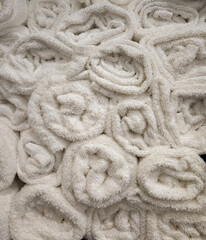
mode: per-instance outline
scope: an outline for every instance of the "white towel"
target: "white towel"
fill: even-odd
[[[66,148],[69,142],[67,141],[73,141],[86,139],[90,137],[99,135],[104,131],[107,106],[107,102],[105,98],[100,95],[93,93],[89,87],[89,81],[68,82],[66,81],[61,81],[57,79],[52,82],[48,80],[41,84],[33,93],[29,101],[28,110],[29,120],[31,127],[46,145],[54,152]]]
[[[13,129],[17,131],[20,131],[25,129],[28,128],[27,113],[28,96],[24,96],[16,94],[12,94],[7,91],[7,89],[2,86],[0,86],[0,113],[1,117],[5,119],[6,123]]]
[[[206,72],[202,70],[205,69],[205,63],[206,59],[205,52],[205,41],[206,31],[204,25],[199,25],[194,28],[188,27],[189,26],[184,27],[184,31],[181,29],[174,29],[174,31],[166,31],[158,32],[158,34],[149,35],[144,38],[140,41],[151,53],[155,59],[157,65],[161,65],[161,71],[165,73],[165,77],[168,78],[172,77],[174,83],[181,81],[187,82],[192,77],[198,77],[203,71],[203,77]]]
[[[2,0],[0,6],[0,34],[1,36],[4,32],[3,29],[8,29],[9,27],[13,27],[18,26],[25,22],[27,18],[27,5],[26,0],[21,0],[21,4],[19,4],[19,0]]]
[[[174,94],[171,98],[171,105],[173,106],[172,110],[173,116],[172,120],[174,120],[177,133],[179,134],[181,144],[189,147],[194,149],[199,153],[205,153],[206,149],[206,141],[205,137],[206,131],[206,116],[205,112],[206,108],[206,88],[202,88],[198,88],[200,93],[198,95],[194,94],[182,94],[178,95]]]
[[[89,69],[91,81],[106,89],[107,90],[112,91],[112,96],[114,92],[126,94],[139,94],[144,92],[149,88],[152,77],[152,73],[151,60],[147,51],[144,47],[138,44],[131,41],[120,41],[115,44],[108,45],[104,47],[95,55],[90,57],[87,65],[87,69]]]
[[[163,76],[164,73],[160,75],[158,72],[155,72],[155,76],[152,82],[151,87],[151,92],[152,92],[151,96],[153,109],[156,119],[158,127],[158,130],[161,134],[162,142],[167,145],[173,148],[178,148],[176,147],[180,146],[180,141],[178,133],[175,125],[174,118],[174,113],[172,112],[173,106],[171,103],[171,89],[173,89],[173,84],[170,80],[172,79],[169,76],[168,78]]]
[[[146,212],[141,209],[134,209],[128,206],[126,202],[122,201],[122,202],[110,206],[104,209],[95,209],[91,214],[90,219],[91,217],[90,226],[87,226],[89,230],[87,234],[88,239],[109,240],[134,240],[138,239],[142,240],[145,239],[146,231],[145,233],[146,225]]]
[[[41,33],[42,34],[33,34],[22,38],[18,41],[16,43],[9,52],[3,59],[3,62],[0,67],[0,71],[1,85],[5,88],[11,93],[26,95],[30,95],[35,88],[38,81],[41,81],[45,74],[43,73],[48,69],[51,71],[60,64],[65,64],[69,62],[71,58],[71,49],[66,47],[56,39],[45,34]]]
[[[4,190],[9,187],[12,183],[14,179],[16,172],[17,151],[17,146],[18,136],[9,126],[5,124],[5,122],[1,120],[1,117],[0,119],[0,169],[0,191]]]
[[[20,139],[18,145],[17,173],[22,181],[28,184],[32,184],[43,183],[55,186],[59,185],[59,182],[57,178],[56,172],[60,163],[62,159],[62,152],[58,152],[54,154],[49,150],[45,146],[41,141],[35,134],[31,129],[29,129],[21,132]]]
[[[111,3],[120,7],[127,9],[129,5],[132,1],[135,1],[133,0],[107,0]],[[88,6],[92,4],[98,4],[102,2],[102,0],[78,0],[80,3],[85,5]]]
[[[184,1],[178,0],[167,1],[167,0],[137,0],[133,1],[130,7],[131,12],[135,15],[136,21],[135,30],[135,37],[138,41],[142,37],[149,34],[154,35],[152,34],[157,34],[157,35],[161,32],[167,31],[172,33],[174,28],[182,27],[183,30],[186,25],[190,27],[194,24],[197,24],[199,20],[199,16],[197,10],[191,7],[189,3],[184,3]]]
[[[136,158],[128,154],[112,139],[104,135],[102,135],[84,142],[78,142],[70,145],[65,154],[63,160],[60,173],[62,177],[62,186],[63,192],[67,199],[75,199],[79,202],[88,206],[100,208],[105,207],[120,201],[125,198],[130,189],[130,185],[134,180],[136,172],[136,166],[137,162]]]
[[[53,34],[55,29],[55,26],[64,14],[68,15],[71,14],[72,10],[72,1],[70,0],[31,0],[28,4],[28,27],[31,32],[47,32],[47,34]]]
[[[132,19],[128,13],[122,9],[105,1],[100,4],[94,4],[71,15],[62,19],[56,27],[56,36],[69,46],[82,46],[87,47],[93,45],[98,45],[112,40],[127,39],[131,39],[133,35]]]
[[[2,31],[2,36],[0,38],[0,58],[3,58],[4,55],[8,53],[15,43],[17,41],[21,38],[29,34],[29,30],[24,26],[19,26],[15,27],[7,28],[3,30]]]
[[[205,76],[206,72],[205,40],[206,32],[202,24],[194,29],[186,27],[184,31],[176,30],[173,32],[168,32],[144,38],[141,43],[149,49],[156,60],[156,72],[158,71],[162,76],[156,79],[152,82],[153,102],[154,109],[160,130],[171,146],[185,145],[196,149],[201,153],[205,153],[205,123],[204,110],[199,110],[204,108],[204,101],[206,94]],[[193,104],[196,106],[194,111]]]
[[[206,21],[206,6],[204,1],[204,5],[200,10],[199,15],[200,19],[200,23],[205,23]]]
[[[10,221],[10,230],[12,239],[17,240],[32,240],[37,239],[41,240],[50,239],[57,240],[61,239],[64,240],[68,239],[77,240],[81,239],[84,236],[86,228],[86,217],[79,209],[75,209],[70,203],[65,200],[60,189],[52,187],[42,184],[38,184],[30,186],[24,186],[21,190],[16,196],[13,202],[11,210]]]
[[[153,146],[156,147],[161,144],[159,133],[157,128],[157,124],[155,116],[152,108],[152,104],[151,100],[149,96],[145,94],[146,95],[140,95],[137,97],[133,97],[119,100],[117,104],[110,105],[110,124],[107,125],[109,129],[107,129],[112,136],[121,144],[124,149],[134,155],[141,156],[153,151]]]
[[[203,212],[199,213],[195,213],[165,212],[156,214],[155,212],[148,212],[147,217],[147,225],[146,229],[147,233],[147,238],[145,239],[152,240],[161,240],[166,239],[177,240],[181,239],[186,240],[191,239],[198,240],[202,240],[206,238],[206,231],[205,226],[206,222],[206,218],[205,209]]]
[[[0,221],[0,239],[3,240],[10,240],[9,222],[9,218],[11,206],[11,204],[15,196],[19,189],[18,184],[14,181],[12,185],[10,187],[3,191],[0,191],[0,204],[1,208]]]
[[[156,206],[165,210],[173,209],[174,210],[182,210],[191,212],[203,210],[206,206],[206,174],[205,176],[206,166],[203,160],[195,153],[189,149],[185,148],[173,149],[167,149],[162,147],[155,151],[151,155],[139,160],[137,171],[137,181],[136,190],[134,190],[128,198],[129,201],[135,204],[141,201],[148,203],[152,206]]]

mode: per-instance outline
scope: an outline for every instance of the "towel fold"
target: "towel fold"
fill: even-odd
[[[173,209],[174,210],[181,210],[193,212],[198,211],[202,211],[206,206],[206,178],[205,174],[206,168],[204,161],[195,153],[188,148],[172,149],[160,148],[150,155],[139,160],[137,171],[137,184],[136,189],[128,198],[129,201],[137,204],[140,201],[149,203],[152,206],[156,206],[165,210]]]
[[[0,239],[3,240],[10,240],[9,225],[9,218],[11,206],[11,204],[15,196],[19,189],[18,184],[14,181],[10,187],[5,190],[1,191],[0,192],[0,205],[2,209],[1,208],[0,221]]]
[[[18,135],[3,121],[2,121],[0,117],[0,167],[0,191],[4,190],[9,187],[12,183],[14,179],[16,172],[17,151],[17,147]]]
[[[161,135],[162,141],[164,143],[167,145],[171,146],[173,148],[180,146],[180,141],[178,133],[176,129],[176,127],[172,110],[174,106],[172,106],[171,101],[171,92],[174,86],[172,82],[170,82],[171,78],[166,78],[161,75],[160,76],[158,72],[156,77],[154,77],[154,78],[151,85],[152,99],[152,104],[155,115],[157,121],[158,129]]]
[[[179,94],[181,95],[176,94],[172,95],[171,100],[172,109],[172,114],[173,118],[172,119],[175,123],[176,130],[179,135],[181,144],[187,146],[195,150],[199,153],[206,153],[206,141],[205,137],[206,131],[206,91],[204,91],[204,88],[200,88],[201,92],[198,94]]]
[[[28,184],[34,184],[43,183],[55,186],[59,185],[59,182],[57,178],[56,172],[60,163],[61,163],[62,153],[58,151],[55,155],[49,150],[45,146],[41,141],[35,134],[31,129],[29,129],[21,132],[20,139],[18,145],[17,173],[22,181]]]
[[[89,231],[87,235],[88,239],[109,240],[134,240],[138,239],[142,240],[145,239],[146,215],[146,211],[139,209],[139,210],[129,207],[126,202],[122,201],[122,202],[112,205],[104,209],[94,209],[91,215],[91,225],[92,226],[88,227]]]
[[[42,141],[54,152],[66,148],[69,142],[67,141],[74,141],[86,139],[90,137],[98,135],[103,132],[105,125],[107,102],[105,98],[100,95],[93,93],[89,87],[90,85],[87,80],[73,82],[63,81],[63,82],[58,79],[52,82],[48,81],[42,82],[40,86],[33,93],[30,99],[28,110],[29,120],[31,127]]]
[[[139,39],[144,36],[150,34],[154,34],[158,35],[160,32],[169,32],[168,28],[172,33],[172,29],[180,27],[184,28],[186,26],[191,26],[198,23],[199,19],[199,15],[196,9],[192,8],[189,4],[183,1],[179,0],[178,1],[174,0],[170,2],[166,0],[138,0],[131,3],[130,9],[134,14],[136,19],[135,24],[136,29],[135,34],[136,39]]]
[[[128,154],[113,140],[105,135],[102,135],[84,142],[79,142],[71,144],[66,151],[60,169],[60,173],[62,177],[62,187],[64,195],[69,200],[73,198],[84,205],[97,208],[106,207],[122,200],[127,195],[130,188],[130,184],[134,181],[136,172],[136,166],[137,162],[136,158]]]
[[[10,228],[11,236],[13,240],[41,240],[50,239],[57,240],[61,239],[67,240],[65,239],[79,240],[84,236],[86,228],[86,218],[84,214],[80,210],[76,209],[68,202],[64,198],[60,189],[52,187],[42,184],[38,184],[30,186],[24,186],[21,190],[16,196],[14,201],[12,205],[10,219]]]
[[[114,92],[126,94],[138,94],[142,93],[146,91],[150,85],[152,75],[151,60],[147,51],[144,47],[138,44],[131,41],[123,41],[102,48],[97,54],[89,58],[87,66],[87,69],[89,69],[91,79],[94,83],[107,90],[112,91],[112,96]]]
[[[168,78],[172,77],[174,83],[181,81],[185,81],[185,83],[191,82],[190,78],[194,78],[193,80],[195,81],[195,77],[205,76],[205,71],[206,55],[205,51],[206,35],[206,31],[204,25],[200,25],[193,28],[189,27],[185,27],[183,32],[181,29],[176,29],[173,31],[165,31],[158,34],[153,34],[153,36],[148,36],[144,38],[140,41],[151,53],[155,59],[157,64],[161,69],[162,73],[164,70],[165,77]]]
[[[200,20],[199,22],[204,24],[206,21],[206,5],[204,1],[204,4],[200,10],[199,14]]]
[[[181,239],[186,240],[191,239],[198,240],[202,240],[206,238],[206,230],[205,226],[206,222],[206,216],[205,211],[201,213],[180,213],[166,212],[157,214],[154,212],[149,212],[147,215],[147,239],[150,240],[157,240],[155,239],[161,240],[166,239],[177,240]]]
[[[18,26],[25,22],[27,18],[27,4],[26,0],[21,0],[21,4],[20,5],[18,0],[2,0],[0,6],[0,36],[4,33],[3,29],[9,29],[7,28]]]
[[[135,1],[133,0],[107,0],[111,3],[120,7],[127,9],[129,5],[132,1]],[[98,4],[102,2],[102,0],[78,0],[81,4],[85,4],[86,6],[90,6],[92,4]]]
[[[46,32],[51,34],[54,33],[55,26],[65,12],[67,15],[71,14],[72,10],[72,1],[62,0],[32,0],[29,2],[28,13],[28,27],[30,31],[35,32]]]
[[[28,128],[27,113],[28,96],[24,96],[16,94],[12,94],[7,91],[2,85],[0,88],[0,113],[1,117],[5,119],[6,123],[13,129],[17,131],[20,131],[25,129]]]
[[[112,40],[127,39],[131,39],[133,35],[132,19],[125,10],[115,6],[107,2],[103,2],[100,4],[94,4],[71,15],[62,19],[56,27],[56,36],[66,44],[69,46],[85,47],[86,48],[92,45],[99,45],[107,42]]]
[[[0,67],[0,78],[1,80],[0,85],[7,89],[7,91],[13,94],[17,94],[28,95],[32,93],[36,86],[37,82],[41,80],[44,76],[47,68],[51,72],[53,68],[60,64],[65,64],[70,61],[71,55],[71,50],[64,46],[64,45],[54,38],[42,33],[41,35],[37,34],[30,35],[20,39],[13,47],[9,53],[4,57],[3,62]]]
[[[1,37],[0,38],[0,58],[3,58],[4,54],[7,54],[13,46],[17,40],[18,41],[21,38],[28,35],[29,33],[28,29],[24,26],[16,26],[18,27],[13,27],[5,29],[1,32],[3,32]]]
[[[132,154],[139,156],[145,155],[153,151],[153,147],[156,147],[161,144],[160,137],[158,132],[156,119],[152,108],[152,104],[151,100],[149,96],[145,94],[146,95],[141,95],[135,98],[128,98],[118,101],[118,103],[110,106],[110,124],[107,124],[109,132],[121,145],[124,149]]]

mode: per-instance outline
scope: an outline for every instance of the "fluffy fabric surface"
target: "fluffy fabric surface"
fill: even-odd
[[[206,154],[206,0],[0,0],[0,240],[190,240],[206,240],[206,165],[204,161]]]

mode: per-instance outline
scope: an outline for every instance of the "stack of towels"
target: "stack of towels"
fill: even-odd
[[[206,0],[0,0],[0,240],[80,240],[84,238],[89,240],[206,240],[206,165],[201,156],[206,153]]]

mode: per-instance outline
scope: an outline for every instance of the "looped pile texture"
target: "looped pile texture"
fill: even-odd
[[[206,0],[0,0],[0,192],[0,240],[114,240],[206,240],[206,166],[203,160],[206,150]]]

